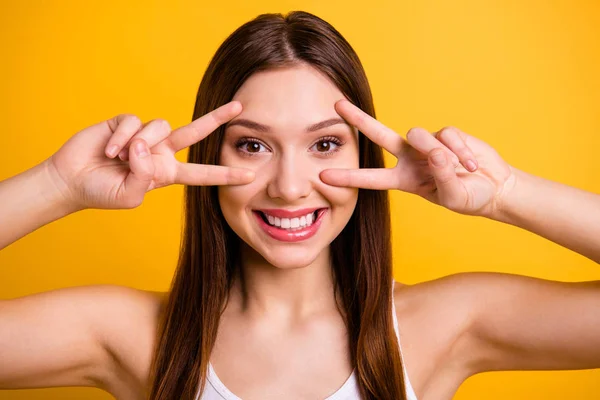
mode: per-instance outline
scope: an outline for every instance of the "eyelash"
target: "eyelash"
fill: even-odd
[[[311,149],[314,145],[325,142],[330,142],[335,144],[336,148],[327,152],[316,152],[320,155],[328,157],[339,151],[341,147],[346,143],[336,137],[332,136],[326,136],[321,138],[312,145]],[[244,137],[236,140],[235,146],[241,154],[251,157],[260,154],[260,152],[249,152],[241,149],[243,146],[249,143],[259,143],[257,144],[267,147],[262,142],[255,138],[249,137]]]

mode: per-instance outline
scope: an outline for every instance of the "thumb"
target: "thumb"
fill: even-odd
[[[453,163],[449,161],[445,151],[441,147],[433,150],[429,153],[428,160],[436,185],[439,204],[452,210],[464,209],[467,199],[464,186],[457,175]]]
[[[139,139],[132,142],[129,148],[129,165],[131,170],[126,179],[124,187],[124,197],[128,199],[129,206],[134,207],[139,206],[142,202],[146,192],[154,176],[155,168],[147,143],[143,139]]]

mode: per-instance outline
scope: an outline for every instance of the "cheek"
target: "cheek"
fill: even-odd
[[[228,221],[233,218],[237,218],[236,215],[243,213],[246,206],[250,201],[255,192],[249,185],[242,185],[238,186],[218,186],[218,197],[220,206],[225,217]]]
[[[321,189],[321,191],[326,198],[335,206],[340,208],[344,210],[348,209],[353,210],[356,204],[358,197],[358,189],[352,188],[347,188],[327,186]]]
[[[359,189],[355,188],[342,187],[338,187],[325,184],[319,179],[315,188],[330,204],[335,212],[334,217],[336,218],[349,219],[356,205],[358,198]]]

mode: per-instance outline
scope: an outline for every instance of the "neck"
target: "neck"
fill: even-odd
[[[259,317],[279,318],[287,320],[293,320],[325,311],[331,311],[336,309],[334,294],[334,284],[329,247],[325,248],[311,264],[302,267],[294,268],[282,268],[272,265],[253,249],[246,244],[242,243],[239,273],[235,278],[229,303],[248,315]]]

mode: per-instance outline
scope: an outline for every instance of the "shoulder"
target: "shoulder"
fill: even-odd
[[[115,395],[133,391],[142,392],[148,384],[151,363],[156,337],[156,330],[168,293],[143,290],[124,286],[112,285],[96,285],[89,287],[97,303],[94,318],[95,333],[108,354],[108,361],[103,370],[103,376],[99,379],[103,384],[103,389]]]
[[[425,313],[429,315],[443,314],[462,321],[464,323],[469,323],[475,317],[475,313],[482,307],[481,299],[493,297],[497,290],[522,286],[523,282],[537,280],[526,276],[492,272],[465,272],[449,275],[432,280],[410,285],[395,282],[394,299],[398,314],[403,313]]]
[[[121,334],[125,332],[134,332],[140,328],[155,324],[162,310],[166,294],[161,292],[148,291],[125,286],[113,285],[93,285],[79,288],[86,292],[90,304],[95,304],[93,320],[98,330],[99,336],[108,347],[112,346],[124,339]]]
[[[450,318],[463,320],[467,322],[472,299],[478,285],[489,279],[485,274],[475,273],[459,273],[411,285],[395,282],[394,299],[398,318],[418,316],[429,319],[444,315]]]
[[[500,274],[472,272],[454,274],[416,284],[409,285],[395,282],[394,300],[401,338],[401,343],[404,353],[407,371],[418,394],[421,387],[441,387],[441,385],[458,386],[467,378],[472,375],[473,369],[468,355],[473,346],[471,331],[481,306],[481,295],[498,281]]]
[[[449,365],[465,379],[481,370],[480,359],[488,349],[482,345],[481,333],[490,330],[496,331],[500,326],[506,326],[511,317],[504,318],[504,325],[499,320],[505,311],[514,315],[518,308],[522,310],[532,304],[548,303],[548,297],[553,293],[558,293],[557,289],[568,287],[563,283],[544,280],[521,275],[492,272],[467,272],[449,275],[433,280],[411,285],[396,283],[394,298],[400,329],[405,331],[406,340],[418,349],[416,358],[422,358],[421,354],[429,352],[430,359],[436,361],[439,366]]]

